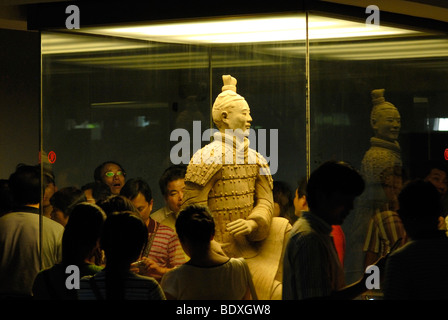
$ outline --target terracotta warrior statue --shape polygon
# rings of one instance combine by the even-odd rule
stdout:
[[[361,163],[361,174],[365,180],[366,186],[365,191],[359,199],[357,207],[351,217],[344,222],[343,228],[347,235],[347,249],[346,256],[348,260],[346,264],[346,278],[347,282],[352,281],[364,273],[364,255],[362,249],[366,236],[370,219],[377,211],[383,209],[388,200],[384,191],[381,181],[382,174],[392,168],[402,168],[401,152],[399,143],[397,142],[401,126],[401,121],[400,114],[396,107],[391,103],[385,100],[384,95],[385,89],[376,89],[371,92],[372,103],[373,105],[370,118],[370,122],[374,135],[370,140],[370,147],[365,153]]]
[[[373,107],[371,113],[371,126],[374,132],[374,136],[370,140],[371,146],[365,154],[361,164],[361,171],[366,183],[366,197],[371,201],[370,205],[375,207],[380,206],[385,199],[380,179],[381,173],[388,168],[398,167],[402,167],[401,152],[400,146],[397,140],[400,132],[401,124],[400,114],[395,106],[391,103],[386,101],[384,97],[384,89],[376,89],[371,92]]]
[[[229,75],[224,75],[222,91],[215,100],[212,110],[212,118],[219,131],[214,133],[212,142],[196,152],[190,161],[185,178],[184,207],[190,204],[196,204],[208,206],[215,220],[216,228],[214,240],[221,246],[223,252],[230,257],[244,257],[249,264],[259,299],[279,299],[278,290],[281,279],[281,258],[286,232],[290,226],[287,220],[282,218],[273,218],[273,182],[267,161],[262,155],[249,147],[248,135],[252,119],[249,106],[245,99],[236,92],[236,79]]]

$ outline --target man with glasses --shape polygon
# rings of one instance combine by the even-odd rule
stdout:
[[[108,161],[103,163],[96,168],[94,172],[94,180],[97,182],[101,182],[109,186],[112,194],[116,195],[120,194],[120,189],[124,186],[126,173],[122,166],[116,162],[112,161]]]

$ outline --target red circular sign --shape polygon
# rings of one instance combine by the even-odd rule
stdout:
[[[448,162],[448,148],[446,148],[444,152],[444,156],[445,160],[447,160]]]
[[[55,163],[56,159],[56,153],[54,151],[50,151],[48,155],[48,159],[51,164]]]

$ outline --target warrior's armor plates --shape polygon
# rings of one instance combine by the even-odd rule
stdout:
[[[193,203],[200,204],[208,206],[215,220],[216,227],[215,240],[221,243],[227,243],[232,242],[232,237],[226,229],[226,224],[237,219],[254,219],[259,227],[249,236],[247,240],[256,241],[263,240],[268,234],[273,212],[273,203],[272,192],[273,182],[267,162],[263,156],[249,147],[248,139],[235,136],[232,143],[232,136],[218,132],[214,136],[215,140],[211,143],[195,153],[189,164],[185,178],[186,188],[184,195],[184,206]]]

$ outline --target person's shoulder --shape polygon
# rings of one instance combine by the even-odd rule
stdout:
[[[170,210],[166,205],[151,213],[150,216],[152,219],[160,223],[161,223],[166,219],[169,214],[171,210]]]
[[[312,241],[315,239],[319,239],[320,237],[320,235],[318,233],[311,229],[305,228],[298,228],[293,231],[295,232],[290,234],[292,235],[289,237],[294,239],[294,241]]]
[[[224,264],[222,265],[228,265],[234,267],[238,267],[236,268],[242,269],[246,268],[247,262],[243,257],[238,258],[234,258],[232,257]]]
[[[159,285],[158,281],[155,278],[138,274],[131,272],[128,277],[127,280],[131,282],[134,286],[143,286],[152,288],[153,287],[158,287]]]
[[[290,232],[290,236],[291,242],[307,244],[315,244],[321,240],[322,236],[321,234],[312,228],[312,227],[304,217],[301,217],[293,226]]]
[[[168,207],[164,206],[151,213],[151,217],[155,216],[164,215],[165,215],[166,210],[167,212],[167,208]]]
[[[1,216],[0,217],[0,221],[17,220],[29,219],[38,220],[39,218],[39,214],[35,213],[28,212],[22,211],[12,211],[7,213],[6,213]]]
[[[174,229],[169,226],[166,225],[160,222],[156,221],[156,224],[158,224],[157,231],[157,233],[163,233],[173,235],[173,234],[175,235],[176,233]]]
[[[92,279],[96,280],[97,281],[104,281],[105,279],[105,271],[103,268],[102,270],[94,274],[90,274],[82,276],[80,280],[81,285],[82,283],[86,284],[87,283]]]
[[[189,265],[185,264],[181,264],[167,271],[163,276],[162,281],[165,281],[166,279],[170,279],[174,277],[174,278],[178,276],[179,274],[183,274],[184,270],[188,269],[189,267]]]
[[[43,221],[44,227],[52,229],[49,229],[55,232],[63,232],[65,229],[61,224],[55,221],[50,218],[44,216],[43,219]],[[46,230],[45,232],[47,232]]]
[[[97,265],[89,263],[85,263],[80,267],[81,275],[85,276],[90,275],[94,275],[100,272],[104,269],[104,267]]]
[[[49,276],[58,275],[62,273],[65,275],[65,269],[63,265],[59,263],[49,267],[45,268],[39,271],[37,275],[36,274],[36,278],[40,277]]]

